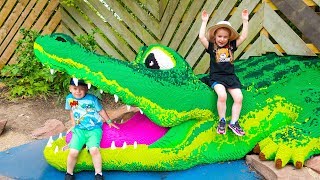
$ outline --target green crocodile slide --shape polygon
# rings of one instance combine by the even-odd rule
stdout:
[[[220,135],[216,133],[218,118],[216,108],[216,94],[193,73],[192,69],[182,56],[175,51],[163,45],[155,44],[140,48],[134,61],[130,62],[96,54],[85,49],[64,34],[53,34],[38,37],[34,44],[34,51],[38,59],[52,69],[65,72],[78,79],[82,79],[105,92],[114,95],[115,99],[129,106],[134,106],[140,109],[139,116],[146,125],[140,126],[134,123],[134,119],[120,125],[120,130],[105,128],[103,137],[109,137],[101,141],[101,150],[104,170],[143,171],[170,171],[187,169],[197,165],[222,162],[244,158],[249,153],[259,153],[260,160],[273,160],[278,169],[289,163],[301,168],[306,160],[320,152],[320,59],[316,57],[288,56],[279,57],[273,54],[235,61],[236,72],[243,85],[242,91],[244,96],[243,105],[239,122],[247,135],[240,137],[228,130],[226,135]],[[44,155],[48,163],[59,170],[66,171],[68,150],[61,150],[66,144],[66,138],[62,137],[53,141],[49,141],[44,150]],[[85,150],[80,153],[75,171],[94,170],[90,154]],[[154,135],[164,128],[165,132],[154,140]],[[228,96],[227,108],[231,110],[232,98]],[[230,110],[225,117],[230,121]],[[124,144],[123,139],[127,139]]]

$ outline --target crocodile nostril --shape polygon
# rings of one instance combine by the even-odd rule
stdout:
[[[63,38],[61,37],[58,37],[54,38],[58,41],[65,42],[67,41]]]

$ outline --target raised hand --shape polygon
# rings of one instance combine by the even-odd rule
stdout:
[[[202,13],[202,21],[206,21],[207,22],[209,18],[209,17],[208,13],[204,10]]]
[[[242,12],[242,20],[248,20],[249,18],[249,14],[247,9],[244,9]]]

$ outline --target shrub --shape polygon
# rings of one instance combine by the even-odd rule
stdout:
[[[16,64],[7,65],[2,69],[0,74],[1,78],[1,82],[5,84],[8,90],[5,96],[8,99],[41,97],[46,98],[49,96],[57,95],[60,98],[64,97],[68,92],[69,81],[71,77],[67,74],[63,72],[57,72],[53,74],[50,74],[50,68],[37,60],[35,55],[33,51],[33,45],[35,40],[40,34],[34,30],[21,29],[20,32],[25,37],[17,42],[18,46],[16,50],[18,55]],[[82,44],[84,44],[84,47],[94,52],[96,45],[93,34],[96,33],[92,31],[92,34],[82,35],[75,38]],[[96,88],[92,88],[93,93],[97,95],[98,90]]]

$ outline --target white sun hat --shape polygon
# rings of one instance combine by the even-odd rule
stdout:
[[[210,42],[214,42],[214,37],[215,31],[219,28],[223,28],[221,27],[227,28],[229,29],[231,33],[230,36],[230,41],[237,39],[239,37],[239,33],[232,27],[230,22],[226,21],[221,21],[219,22],[213,26],[208,29],[207,34],[207,38]]]

